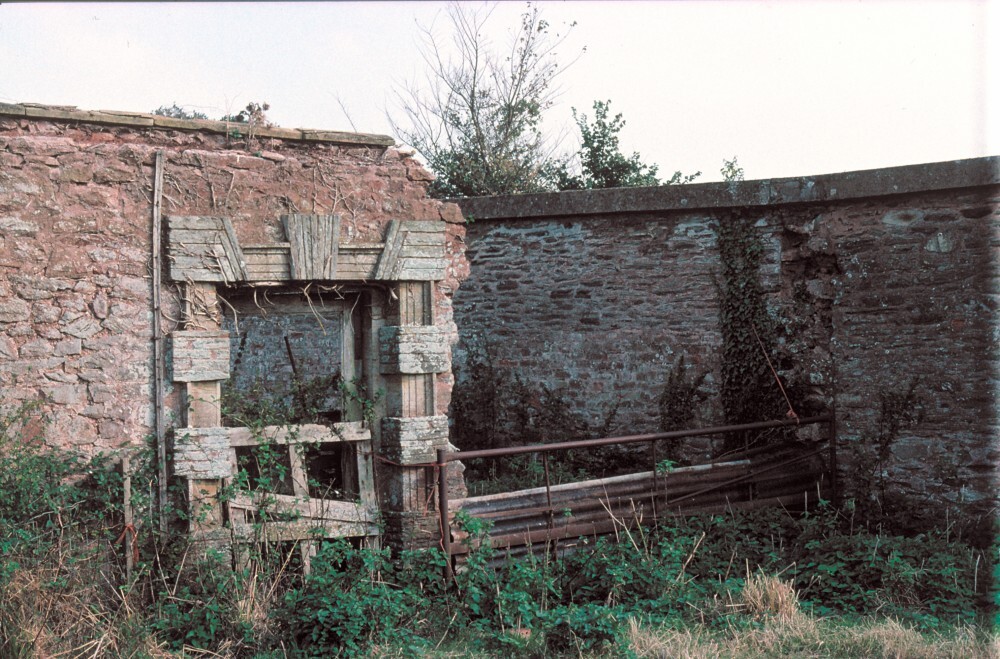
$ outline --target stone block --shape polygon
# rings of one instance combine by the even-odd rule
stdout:
[[[229,378],[230,350],[230,339],[228,331],[206,331],[176,331],[171,336],[173,355],[173,380],[181,382],[194,382],[224,380]]]
[[[17,344],[9,337],[0,335],[0,359],[6,359],[8,360],[17,358],[18,353]]]
[[[438,416],[401,418],[397,417],[387,417],[382,420],[382,453],[387,458],[405,465],[424,464],[436,461],[436,450],[448,447],[448,418],[443,414]]]
[[[32,317],[32,321],[36,323],[43,324],[53,323],[58,321],[62,314],[62,310],[50,304],[37,302],[33,306]]]
[[[86,385],[78,385],[68,384],[55,387],[50,390],[49,396],[52,401],[58,404],[67,405],[74,405],[79,403],[84,399],[86,391]]]
[[[450,370],[450,347],[447,334],[440,328],[435,326],[388,326],[380,329],[379,334],[380,358],[380,373],[385,374],[411,374],[442,373]]]
[[[194,479],[209,479],[228,478],[232,476],[231,448],[229,442],[229,433],[227,428],[192,428],[178,430],[174,448],[174,470],[176,475]]]
[[[0,218],[0,235],[16,237],[35,237],[40,228],[36,223],[13,216],[4,216]]]
[[[99,319],[105,319],[108,314],[108,302],[107,297],[103,294],[97,294],[91,303],[91,309],[95,317]]]
[[[19,355],[23,359],[37,359],[51,356],[53,352],[53,346],[51,342],[43,339],[36,339],[26,343],[20,347]]]
[[[25,321],[30,318],[31,308],[27,303],[22,300],[16,299],[9,300],[0,302],[0,322],[7,323]]]
[[[93,336],[101,331],[101,325],[92,318],[88,317],[79,317],[65,325],[62,329],[63,333],[76,338],[85,339]]]

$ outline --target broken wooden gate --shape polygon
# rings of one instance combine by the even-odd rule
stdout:
[[[434,485],[423,465],[437,448],[447,446],[447,417],[437,414],[435,378],[450,370],[449,332],[435,323],[434,282],[444,278],[446,263],[444,221],[391,221],[381,243],[342,242],[339,215],[290,215],[282,216],[287,242],[241,247],[227,217],[167,217],[167,251],[171,278],[177,283],[183,302],[182,328],[171,333],[173,378],[186,396],[183,424],[176,433],[173,455],[174,473],[187,481],[193,536],[218,546],[240,545],[262,536],[274,541],[298,541],[347,536],[375,537],[382,532],[376,518],[401,535],[418,527],[422,517],[434,518],[426,503]],[[261,432],[221,427],[220,384],[230,377],[230,332],[222,328],[221,292],[298,289],[304,292],[312,286],[351,295],[355,302],[343,315],[340,374],[348,387],[360,382],[368,391],[385,393],[362,409],[357,400],[344,401],[342,420],[321,426],[301,425],[264,428]],[[235,453],[260,442],[287,448],[292,490],[286,494],[243,492],[227,500],[219,496],[236,473]],[[310,490],[312,478],[302,457],[302,446],[345,445],[356,461],[357,497],[344,501]],[[308,545],[302,556],[308,561]]]

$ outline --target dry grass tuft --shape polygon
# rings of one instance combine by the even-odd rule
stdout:
[[[67,561],[68,549],[57,543],[47,555],[23,561],[25,566],[12,571],[0,592],[4,604],[0,611],[0,657],[89,657],[122,656],[169,657],[152,634],[143,630],[145,622],[131,605],[131,596],[112,586],[107,575],[108,567],[98,546],[72,548],[74,552],[91,557],[86,560]]]
[[[788,621],[801,617],[801,612],[797,593],[789,582],[781,581],[776,577],[760,574],[755,574],[748,577],[740,597],[743,611],[749,615],[758,618],[773,616]]]
[[[725,632],[716,632],[647,627],[631,619],[627,633],[628,647],[637,657],[702,659],[712,657],[731,657],[735,659],[775,658],[792,656],[837,659],[854,657],[868,659],[1000,659],[1000,637],[994,635],[986,639],[977,638],[974,629],[962,629],[947,637],[923,635],[893,619],[848,625],[834,620],[815,619],[801,612],[789,618],[770,617],[758,628],[732,628]]]
[[[634,619],[629,619],[626,637],[629,649],[638,657],[662,659],[713,659],[720,656],[722,649],[718,642],[692,630],[676,630],[667,628],[654,630],[644,626]]]

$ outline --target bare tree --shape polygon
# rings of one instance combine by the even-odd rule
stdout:
[[[494,9],[471,9],[469,5],[453,4],[446,10],[452,30],[450,49],[427,28],[423,28],[424,44],[421,52],[428,71],[422,85],[412,83],[395,93],[402,121],[389,117],[398,138],[420,152],[437,176],[430,193],[440,197],[517,193],[545,189],[557,163],[539,129],[542,113],[551,106],[558,90],[552,85],[560,70],[555,51],[566,36],[550,32],[550,24],[540,17],[539,9],[529,4],[505,51],[494,50],[483,31]]]

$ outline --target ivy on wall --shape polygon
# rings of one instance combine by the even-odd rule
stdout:
[[[718,298],[722,348],[720,395],[725,419],[730,425],[783,418],[790,410],[767,361],[773,358],[779,327],[778,322],[768,311],[760,273],[764,246],[753,219],[735,211],[719,220],[717,235],[721,266],[720,275],[715,282]],[[724,452],[738,450],[766,443],[768,435],[743,433],[729,435],[723,445]]]

